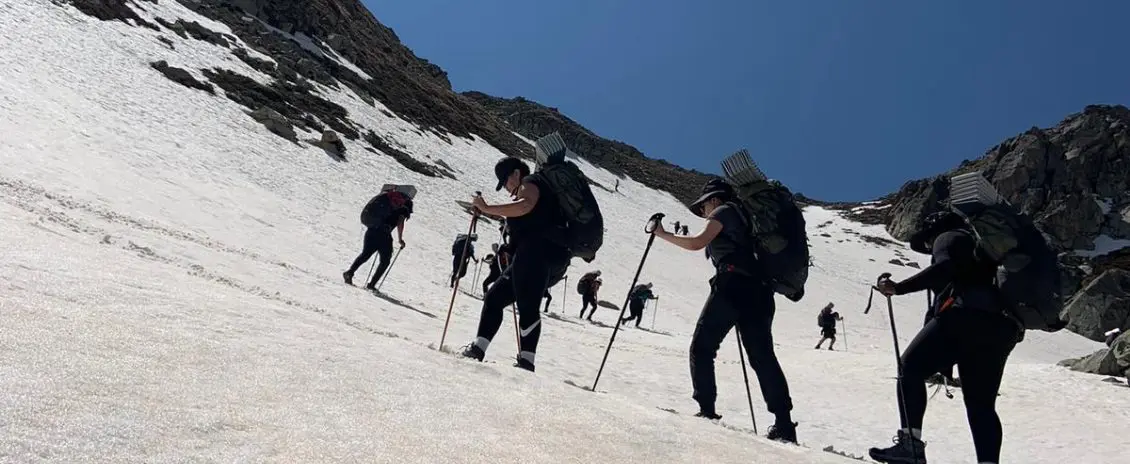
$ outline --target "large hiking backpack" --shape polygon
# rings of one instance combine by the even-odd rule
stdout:
[[[415,186],[398,186],[387,183],[382,189],[381,193],[372,198],[362,210],[360,218],[362,224],[368,227],[379,226],[385,224],[391,215],[397,210],[411,205],[411,200],[415,192]]]
[[[473,234],[469,236],[466,234],[459,234],[454,242],[452,246],[452,256],[461,256],[466,248],[468,255],[473,254],[474,243],[477,239],[477,235]],[[467,242],[469,238],[470,243]]]
[[[591,289],[592,285],[598,276],[595,272],[590,272],[585,274],[578,280],[577,287],[577,294],[583,294],[587,292],[587,291]]]
[[[769,279],[774,291],[795,302],[800,301],[804,295],[810,261],[805,220],[790,191],[777,181],[768,180],[752,160],[748,152],[743,149],[723,160],[722,166],[728,182],[734,187],[736,203],[749,230],[757,260]]]
[[[999,196],[989,183],[977,172],[953,177],[951,181],[951,209],[965,220],[977,241],[976,258],[997,264],[997,284],[1007,313],[1023,327],[1030,330],[1059,331],[1064,325],[1060,318],[1063,308],[1057,253],[1049,246],[1045,238],[1028,216],[1017,211]]]
[[[546,183],[556,197],[565,220],[563,235],[564,245],[571,251],[572,256],[581,258],[586,262],[592,262],[603,241],[603,218],[598,204],[591,190],[587,179],[576,164],[565,159],[566,149],[558,134],[554,133],[538,141],[539,145],[539,167],[534,174]],[[547,144],[552,151],[542,151]]]

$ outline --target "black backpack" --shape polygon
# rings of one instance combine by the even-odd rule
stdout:
[[[398,210],[406,207],[410,208],[411,199],[405,194],[397,191],[387,191],[379,194],[371,199],[362,210],[360,218],[362,224],[368,227],[380,226],[388,223],[388,219]]]
[[[565,220],[562,245],[568,248],[574,257],[578,257],[587,262],[592,262],[603,243],[603,218],[598,204],[591,190],[587,179],[576,165],[570,161],[565,160],[563,151],[559,156],[552,157],[542,164],[534,174],[546,184],[556,197]]]
[[[465,234],[459,234],[454,242],[452,246],[452,256],[461,256],[466,248],[468,257],[474,254],[474,247],[473,243],[476,237],[474,235],[470,236],[470,243],[468,243],[469,236]]]
[[[976,258],[997,264],[997,286],[1007,314],[1025,329],[1055,332],[1064,327],[1060,317],[1064,306],[1061,292],[1060,273],[1057,255],[1028,216],[1017,211],[998,196],[993,202],[960,201],[966,184],[979,184],[967,188],[993,189],[978,172],[954,177],[952,181],[955,202],[951,202],[950,209],[964,219],[977,242]],[[991,195],[998,195],[992,190]]]
[[[578,281],[577,286],[577,290],[578,294],[583,294],[590,290],[594,281],[598,277],[595,272],[591,272],[583,275]]]
[[[747,151],[743,149],[722,161],[722,166],[728,182],[733,186],[736,199],[732,204],[736,206],[748,228],[756,259],[772,284],[774,291],[795,302],[800,301],[804,295],[810,261],[805,219],[791,192],[777,181],[767,180],[753,161]]]

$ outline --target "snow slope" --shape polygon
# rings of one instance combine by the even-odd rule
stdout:
[[[554,288],[556,318],[546,318],[536,375],[513,368],[509,318],[482,365],[436,352],[451,292],[445,286],[451,240],[466,229],[470,217],[453,205],[479,189],[494,198],[491,164],[502,154],[480,140],[441,140],[346,93],[320,87],[323,96],[349,109],[351,119],[404,145],[413,156],[445,160],[459,180],[425,178],[348,140],[349,163],[336,162],[314,147],[293,144],[267,132],[230,100],[176,85],[147,66],[158,59],[184,68],[220,67],[265,80],[222,47],[116,22],[98,21],[47,0],[0,0],[0,235],[4,241],[0,285],[0,462],[668,462],[833,463],[852,460],[818,450],[830,445],[856,455],[888,441],[897,423],[893,391],[894,370],[885,304],[878,297],[870,315],[862,315],[869,282],[883,270],[904,278],[915,269],[887,264],[890,259],[921,261],[900,244],[878,245],[863,237],[890,238],[880,227],[859,225],[821,208],[806,209],[815,263],[805,302],[779,301],[775,330],[777,349],[790,382],[803,448],[752,437],[735,344],[727,339],[717,361],[723,428],[660,408],[692,412],[686,350],[711,270],[702,256],[656,242],[641,279],[654,282],[661,299],[654,332],[628,328],[619,334],[596,394],[574,386],[591,384],[612,329],[576,320],[579,300],[570,283]],[[1018,347],[1009,366],[999,402],[1006,428],[1005,462],[1120,462],[1124,438],[1114,426],[1128,422],[1126,390],[1053,366],[1060,359],[1090,353],[1099,345],[1069,333],[1036,334]],[[596,190],[607,220],[606,246],[593,266],[574,262],[571,277],[598,267],[605,274],[604,298],[620,305],[647,241],[642,224],[656,210],[695,228],[700,223],[671,197],[624,178],[617,193]],[[422,191],[405,236],[409,244],[391,271],[383,299],[341,284],[340,274],[360,246],[359,209],[383,182],[413,183]],[[972,448],[960,402],[937,396],[928,415],[926,437],[932,462],[971,462]],[[816,351],[815,312],[827,301],[836,302],[847,323],[839,352]],[[455,347],[472,340],[480,301],[458,294],[446,345]],[[226,27],[199,17],[171,0],[140,4],[142,17],[186,18],[223,33]],[[893,300],[904,347],[922,320],[919,296]],[[611,188],[615,176],[583,164],[594,180]],[[752,384],[761,434],[770,421]],[[482,225],[481,251],[496,237],[493,224]],[[596,319],[612,325],[616,312],[602,308]],[[175,52],[156,40],[160,34],[175,42]]]

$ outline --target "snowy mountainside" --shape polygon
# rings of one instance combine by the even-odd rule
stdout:
[[[612,329],[577,320],[578,298],[570,283],[553,288],[555,317],[545,319],[536,375],[513,369],[512,321],[508,316],[483,365],[436,352],[449,300],[450,243],[471,218],[454,204],[478,190],[496,200],[491,164],[503,154],[480,139],[442,138],[400,119],[379,102],[370,105],[348,90],[314,84],[318,95],[345,108],[354,123],[394,141],[416,159],[444,161],[457,178],[423,176],[349,138],[347,163],[328,156],[319,148],[278,138],[245,114],[248,109],[228,99],[173,83],[148,65],[158,59],[189,70],[221,67],[267,83],[267,77],[215,44],[164,34],[176,47],[164,46],[158,31],[98,20],[45,0],[0,0],[0,146],[0,234],[7,244],[0,266],[0,388],[9,394],[0,397],[0,460],[19,462],[182,462],[186,460],[260,462],[662,462],[837,463],[852,460],[818,450],[830,446],[858,456],[892,436],[895,423],[891,343],[885,305],[877,296],[870,315],[861,315],[870,282],[882,271],[905,277],[916,270],[889,264],[890,259],[927,264],[876,226],[860,225],[820,207],[805,209],[815,264],[805,300],[796,305],[779,298],[774,337],[792,392],[802,448],[774,443],[746,434],[751,425],[733,341],[725,340],[718,359],[720,427],[660,408],[692,413],[686,351],[711,270],[703,256],[656,242],[640,280],[654,282],[661,307],[645,311],[644,331],[628,327],[619,334],[596,394],[573,385],[590,386]],[[1031,334],[1012,357],[1001,396],[1008,462],[1114,462],[1122,455],[1120,431],[1103,425],[1127,422],[1126,392],[1054,366],[1056,360],[1092,352],[1097,344],[1072,334]],[[657,210],[696,229],[701,224],[675,198],[624,177],[618,193],[595,189],[606,219],[605,247],[591,266],[575,260],[570,277],[598,267],[605,274],[602,298],[620,305],[645,246],[644,221]],[[359,209],[385,182],[412,183],[421,190],[405,235],[408,246],[391,269],[383,299],[344,285],[339,275],[360,248]],[[959,400],[932,403],[925,436],[935,462],[964,462],[973,453]],[[814,351],[816,310],[832,300],[846,319],[839,352]],[[446,343],[450,348],[471,341],[478,320],[479,300],[459,293]],[[169,0],[160,0],[137,11],[145,20],[184,18],[224,34],[227,29]],[[921,301],[915,296],[894,299],[903,346],[921,323]],[[581,161],[587,175],[610,189],[616,177]],[[482,223],[479,255],[497,236],[494,224]],[[769,420],[751,384],[762,435]],[[1069,437],[1059,446],[1045,445],[1047,429]],[[611,326],[616,312],[600,308],[595,319]],[[301,139],[318,135],[296,127]]]

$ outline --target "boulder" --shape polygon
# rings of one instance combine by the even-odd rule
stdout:
[[[297,142],[297,136],[292,122],[280,113],[270,108],[262,107],[249,113],[250,116],[262,124],[273,133],[277,135],[293,142]]]
[[[187,70],[170,66],[165,60],[150,63],[151,67],[161,73],[170,80],[189,88],[205,91],[214,95],[214,88],[210,83],[197,81]]]
[[[1124,376],[1130,369],[1130,332],[1123,334],[1113,342],[1110,348],[1105,348],[1085,357],[1061,361],[1059,365],[1067,367],[1071,370],[1099,375]]]
[[[1130,330],[1130,272],[1120,269],[1111,269],[1103,272],[1100,276],[1089,283],[1072,298],[1065,309],[1065,317],[1069,321],[1067,329],[1096,341],[1103,341],[1103,334],[1111,329],[1118,328],[1124,331]]]
[[[941,203],[948,198],[949,192],[948,178],[938,177],[936,178],[909,182],[904,185],[896,196],[898,199],[891,208],[890,217],[891,221],[887,228],[888,232],[896,239],[906,241],[919,229],[922,220],[928,215],[939,210]]]

